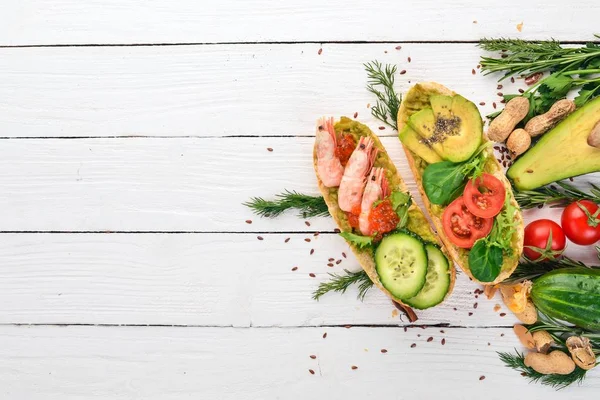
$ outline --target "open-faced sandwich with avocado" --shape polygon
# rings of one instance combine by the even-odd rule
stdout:
[[[443,301],[451,291],[455,280],[455,270],[423,213],[412,201],[403,181],[378,138],[367,126],[343,117],[336,123],[331,119],[322,118],[318,121],[313,156],[319,186],[328,207],[329,212],[341,230],[341,236],[346,239],[362,267],[374,283],[394,301],[419,309],[431,308]]]
[[[523,247],[523,218],[502,168],[494,156],[491,144],[483,134],[483,123],[477,107],[470,101],[437,83],[421,83],[412,87],[404,97],[398,112],[398,130],[410,167],[414,174],[425,204],[441,239],[454,261],[473,279],[485,284],[496,284],[507,278],[517,266]]]

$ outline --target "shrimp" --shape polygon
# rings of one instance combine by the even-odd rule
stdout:
[[[317,168],[318,176],[326,187],[338,187],[342,179],[344,168],[335,153],[337,145],[336,136],[333,124],[333,118],[326,119],[325,117],[321,117],[318,122],[315,145],[317,157]]]
[[[373,168],[368,179],[361,202],[361,212],[359,218],[359,229],[363,235],[370,236],[374,233],[370,227],[369,216],[374,202],[387,197],[389,190],[384,168]]]
[[[372,167],[378,150],[373,147],[373,140],[369,137],[361,137],[359,143],[349,159],[340,184],[338,194],[338,204],[343,211],[350,212],[356,207],[360,207],[363,194],[365,187],[367,176]]]

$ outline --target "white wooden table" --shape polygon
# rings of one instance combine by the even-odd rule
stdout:
[[[495,352],[521,348],[510,329],[515,320],[506,309],[493,311],[501,299],[474,298],[476,286],[460,275],[453,295],[443,306],[420,313],[417,327],[400,318],[388,299],[373,289],[361,303],[355,292],[327,295],[317,303],[310,294],[329,272],[358,268],[348,251],[329,218],[310,219],[310,226],[290,213],[276,220],[259,219],[240,204],[251,196],[271,196],[285,188],[316,194],[311,154],[315,118],[322,115],[354,115],[374,129],[381,125],[370,116],[363,63],[374,59],[395,64],[407,71],[396,83],[401,92],[420,80],[437,80],[478,103],[483,114],[490,112],[496,96],[496,77],[471,74],[481,53],[474,45],[479,38],[504,36],[582,42],[598,32],[599,2],[582,0],[572,5],[554,0],[538,4],[514,0],[491,6],[482,1],[408,1],[135,0],[5,0],[0,9],[0,397],[4,399],[74,399],[78,398],[137,399],[360,399],[366,396],[409,399],[454,398],[593,399],[600,389],[600,373],[593,371],[584,385],[559,392],[532,384],[502,365]],[[394,131],[377,131],[408,183],[415,189]],[[571,245],[568,254],[593,262],[594,251]],[[326,266],[329,257],[344,260],[333,268]],[[543,209],[534,216],[559,214]]]

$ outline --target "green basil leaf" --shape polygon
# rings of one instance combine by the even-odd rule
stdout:
[[[463,168],[463,164],[458,164],[447,161],[443,161],[437,163],[431,164],[426,167],[423,175],[423,186],[430,203],[444,206],[448,204],[458,197],[462,192],[464,188],[466,177],[462,172]]]
[[[495,245],[489,245],[485,239],[480,239],[475,244],[470,251],[468,259],[469,261],[469,268],[473,276],[481,282],[492,282],[497,278],[500,272],[503,260],[503,253],[501,248]]]
[[[339,235],[351,243],[362,249],[365,248],[372,246],[373,242],[373,241],[372,237],[366,236],[357,235],[350,232],[341,232]]]

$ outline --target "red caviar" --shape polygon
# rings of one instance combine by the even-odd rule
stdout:
[[[351,211],[346,213],[348,220],[349,223],[352,228],[359,229],[359,216],[361,211],[360,206],[360,205],[354,207]]]
[[[356,147],[356,142],[351,134],[343,134],[338,138],[337,142],[336,155],[339,159],[342,165],[342,166],[346,166],[349,159]]]
[[[371,211],[369,217],[369,223],[372,230],[373,231],[378,233],[377,238],[381,238],[382,235],[395,229],[399,222],[399,218],[392,206],[390,199],[385,199],[375,206]]]

